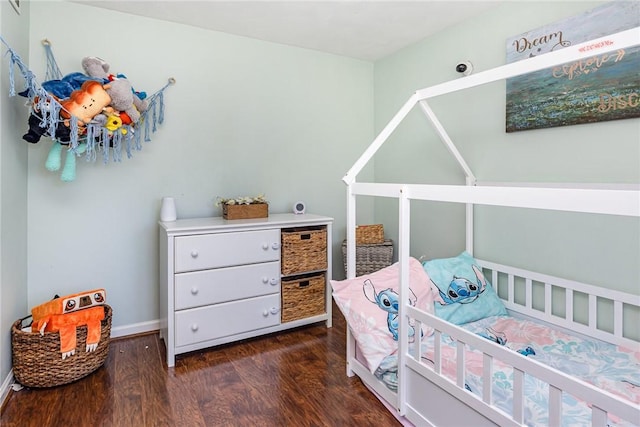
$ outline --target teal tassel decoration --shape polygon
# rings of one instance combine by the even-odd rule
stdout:
[[[49,152],[47,159],[45,163],[45,168],[50,171],[54,172],[59,170],[61,166],[62,149],[62,145],[55,140]]]
[[[113,160],[117,162],[121,162],[122,158],[122,138],[123,136],[120,130],[115,130],[112,135],[113,153]]]
[[[103,159],[103,164],[108,164],[110,156],[109,153],[109,133],[108,129],[104,128],[102,128],[101,140]]]
[[[142,149],[141,142],[141,131],[139,130],[135,132],[134,139],[135,145],[134,143],[134,148],[139,151]]]
[[[76,152],[69,150],[67,153],[65,164],[61,174],[61,180],[64,182],[73,182],[76,178],[76,169],[77,165],[76,156],[82,154],[86,149],[86,143],[81,143],[77,148]]]
[[[65,165],[61,174],[61,180],[64,182],[73,182],[76,178],[76,157],[73,152],[69,151],[66,158]]]
[[[125,139],[125,147],[128,159],[132,157],[131,149],[132,151],[132,143],[134,136],[134,131],[132,127],[127,126],[127,133]]]

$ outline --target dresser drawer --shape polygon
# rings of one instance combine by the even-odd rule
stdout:
[[[175,238],[175,269],[177,273],[261,262],[276,261],[280,260],[280,231],[276,229],[266,230],[212,234],[193,236],[183,236]]]
[[[175,313],[175,346],[182,346],[242,333],[280,324],[280,293],[270,295],[186,310]]]
[[[276,261],[265,263],[230,267],[193,272],[175,274],[175,309],[179,310],[212,304],[276,293],[280,292],[280,263]]]

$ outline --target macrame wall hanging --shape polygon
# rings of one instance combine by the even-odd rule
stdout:
[[[84,154],[87,161],[95,161],[100,153],[105,164],[111,160],[121,162],[123,147],[128,158],[132,158],[132,150],[142,150],[141,140],[150,141],[150,134],[156,132],[158,125],[164,122],[164,92],[170,85],[175,84],[175,79],[170,78],[165,86],[150,96],[143,92],[135,90],[124,74],[109,74],[109,63],[97,57],[86,57],[82,59],[83,72],[74,72],[63,76],[55,60],[50,42],[46,39],[42,42],[46,53],[47,69],[44,81],[41,85],[16,52],[0,37],[0,41],[6,46],[10,61],[9,68],[9,96],[15,96],[15,68],[21,73],[25,82],[25,89],[17,94],[27,98],[29,107],[28,129],[23,138],[28,143],[37,143],[44,136],[53,141],[45,166],[49,171],[58,171],[62,168],[60,176],[62,181],[69,182],[76,179],[76,157]],[[63,147],[68,151],[62,167]]]

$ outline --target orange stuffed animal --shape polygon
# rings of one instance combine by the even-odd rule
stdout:
[[[76,327],[87,325],[86,351],[90,352],[96,349],[100,340],[101,332],[101,322],[104,318],[104,304],[106,300],[106,293],[104,289],[98,289],[57,298],[33,308],[32,313],[33,320],[32,327],[32,332],[39,331],[42,335],[46,332],[60,332],[60,338],[62,359],[75,354],[76,344]]]
[[[72,115],[78,118],[80,125],[84,125],[90,122],[96,116],[101,113],[105,107],[109,106],[111,102],[111,98],[107,92],[109,85],[104,86],[98,82],[93,80],[89,80],[82,84],[81,88],[76,90],[71,93],[70,97],[60,102],[63,109],[60,114],[64,119],[70,119]],[[68,120],[64,123],[68,125]]]

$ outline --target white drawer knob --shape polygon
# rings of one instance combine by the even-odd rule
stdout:
[[[276,242],[272,244],[272,249],[277,250],[280,248],[280,243]]]
[[[273,278],[270,280],[270,284],[274,286],[278,284],[278,280],[277,278]]]
[[[262,245],[262,249],[264,250],[268,250],[269,248],[269,247],[268,243],[263,243]]]
[[[194,332],[198,331],[199,327],[197,324],[192,324],[191,329]]]
[[[192,287],[191,290],[191,294],[193,295],[197,295],[199,291],[198,288],[194,287]]]
[[[264,276],[263,278],[262,276],[262,282],[265,284],[269,283],[269,281],[268,277]]]
[[[267,317],[269,315],[269,311],[266,309],[265,309],[262,314],[263,314],[264,317]]]
[[[192,250],[191,253],[191,257],[193,258],[197,258],[199,254],[197,250]]]
[[[278,313],[279,312],[279,308],[277,307],[272,307],[270,311],[271,311],[271,314],[275,314],[274,315]]]

